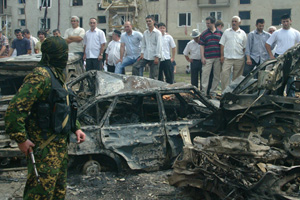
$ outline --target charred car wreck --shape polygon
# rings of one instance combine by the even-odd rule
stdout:
[[[174,173],[169,179],[170,184],[178,187],[189,186],[202,189],[203,199],[300,199],[300,193],[300,153],[300,136],[299,132],[300,124],[300,100],[296,97],[284,97],[284,91],[289,76],[299,77],[300,61],[300,43],[275,60],[266,61],[242,80],[232,92],[224,94],[219,109],[197,125],[212,135],[203,135],[190,139],[189,131],[194,128],[186,128],[181,131],[185,144],[183,152],[174,163]],[[258,73],[258,79],[254,78]]]
[[[102,169],[106,168],[120,170],[126,168],[137,170],[157,170],[166,167],[170,167],[172,163],[182,150],[183,144],[180,134],[180,130],[184,127],[196,127],[199,122],[217,110],[217,107],[205,98],[201,96],[199,91],[195,87],[184,84],[176,84],[170,85],[163,82],[143,77],[127,76],[120,75],[97,71],[89,71],[68,82],[68,87],[74,91],[79,105],[78,110],[78,118],[87,137],[85,142],[78,145],[75,139],[75,135],[72,135],[69,147],[70,163],[71,166],[78,166],[87,174],[96,174]],[[8,164],[7,157],[19,157],[21,156],[16,144],[6,135],[2,131],[3,142],[0,149],[0,156],[4,165]],[[2,115],[3,117],[10,98],[5,101],[3,96],[2,101]]]
[[[69,149],[69,155],[75,159],[87,160],[83,168],[85,173],[93,173],[99,171],[101,164],[112,164],[119,169],[126,166],[134,170],[157,170],[170,165],[182,150],[183,144],[180,135],[180,130],[184,127],[197,127],[200,121],[204,119],[210,114],[216,111],[217,107],[201,96],[198,90],[193,86],[182,84],[177,84],[169,85],[165,83],[142,77],[128,76],[127,76],[94,71],[86,73],[69,83],[69,87],[73,89],[77,95],[80,106],[78,112],[78,118],[82,125],[82,130],[86,133],[87,137],[86,141],[79,145],[71,142]],[[86,88],[82,90],[79,88]]]

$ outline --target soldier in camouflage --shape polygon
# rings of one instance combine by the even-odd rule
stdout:
[[[38,124],[38,118],[44,116],[38,116],[35,107],[36,103],[40,101],[45,101],[51,91],[51,76],[47,70],[43,67],[36,67],[33,72],[26,76],[23,84],[16,95],[11,101],[6,113],[5,120],[6,132],[11,135],[9,136],[18,143],[19,149],[27,156],[29,149],[32,148],[35,156],[37,170],[40,176],[38,182],[34,173],[33,165],[29,158],[27,157],[28,169],[28,175],[24,193],[24,199],[64,199],[66,194],[67,162],[68,156],[67,152],[68,134],[57,134],[53,140],[38,152],[38,147],[46,141],[45,137],[42,137],[42,131]],[[68,58],[68,46],[64,39],[60,37],[51,37],[43,42],[41,49],[42,53],[41,66],[48,66],[62,85],[65,84],[65,78],[63,71],[66,66]],[[80,129],[80,125],[77,121],[75,133],[77,137],[77,142],[80,143],[85,140],[85,135]],[[48,139],[53,133],[50,129],[46,134]]]

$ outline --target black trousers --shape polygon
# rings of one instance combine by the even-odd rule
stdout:
[[[102,60],[99,61],[97,58],[87,58],[86,61],[86,71],[95,70],[102,70]]]
[[[115,67],[116,66],[112,65],[107,64],[107,71],[113,73],[115,72]]]
[[[171,75],[172,71],[171,72],[172,68],[172,64],[170,60],[165,60],[160,62],[159,71],[158,80],[163,81],[164,81],[164,77],[165,75],[166,81],[166,82],[172,84],[173,82],[172,73]],[[164,76],[163,75],[164,73]]]
[[[202,64],[201,60],[193,60],[193,62],[191,64],[191,84],[197,87],[198,89],[199,85],[199,81],[198,79],[199,77],[201,81],[202,69]],[[200,80],[200,90],[202,89],[201,82]]]

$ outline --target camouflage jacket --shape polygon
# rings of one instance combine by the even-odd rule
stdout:
[[[44,141],[42,137],[41,132],[42,132],[37,123],[37,114],[34,110],[35,104],[38,101],[45,101],[49,95],[51,91],[51,77],[47,70],[41,67],[38,67],[33,70],[34,71],[25,77],[23,84],[16,95],[12,99],[6,112],[5,119],[5,127],[6,133],[10,135],[10,138],[14,140],[19,143],[25,142],[27,138],[36,143],[41,143]],[[76,130],[80,129],[80,125],[77,120],[76,126]],[[56,77],[59,77],[57,73],[52,68],[52,71]],[[48,138],[52,133],[50,132],[46,133]],[[67,140],[67,136],[60,135],[59,137],[65,137]]]

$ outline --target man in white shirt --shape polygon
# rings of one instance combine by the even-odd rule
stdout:
[[[201,58],[200,47],[200,43],[199,45],[200,40],[200,36],[201,34],[198,29],[193,29],[192,33],[190,35],[194,39],[187,43],[187,44],[183,52],[184,55],[186,59],[190,64],[191,82],[191,84],[198,88],[199,86],[199,82],[198,77],[201,80],[202,68]],[[202,88],[201,83],[201,81],[200,82],[200,89]]]
[[[108,46],[106,50],[106,57],[107,71],[110,72],[114,73],[115,71],[115,67],[117,63],[120,59],[120,47],[121,45],[120,40],[121,32],[117,30],[114,30],[112,36],[112,40],[108,45]]]
[[[173,74],[172,68],[173,70],[172,63],[175,58],[176,46],[174,40],[172,36],[168,34],[166,34],[166,25],[163,23],[159,23],[158,25],[158,29],[161,31],[162,35],[162,54],[161,61],[159,67],[159,73],[158,80],[162,81],[164,80],[163,75],[163,73],[166,79],[166,82],[171,84],[173,83],[172,72]],[[172,58],[171,55],[171,48],[172,50]]]
[[[22,33],[26,39],[27,38],[30,42],[30,46],[32,50],[32,53],[34,53],[35,46],[38,41],[38,39],[32,36],[29,30],[28,29],[24,29],[22,32]]]
[[[106,41],[105,33],[101,30],[97,28],[97,22],[96,18],[90,18],[90,20],[89,24],[91,28],[91,29],[87,31],[84,37],[84,54],[83,59],[86,60],[86,71],[93,70],[102,70],[102,66],[103,52],[105,47]]]
[[[69,48],[69,53],[76,53],[82,56],[83,56],[83,50],[84,46],[83,43],[83,39],[85,34],[85,30],[83,28],[79,27],[79,18],[76,16],[72,16],[71,18],[71,22],[72,28],[70,28],[65,31],[64,38],[68,44]]]
[[[223,63],[221,74],[221,80],[222,92],[229,85],[230,81],[231,68],[233,67],[233,72],[232,81],[233,81],[243,73],[245,61],[245,50],[247,41],[247,37],[245,32],[239,28],[241,21],[240,17],[236,16],[232,17],[232,28],[229,28],[225,30],[222,36],[220,41],[221,49],[221,63]]]
[[[134,64],[140,56],[141,52],[141,43],[143,36],[140,32],[132,30],[132,27],[131,22],[127,21],[124,24],[124,28],[125,32],[121,34],[121,42],[120,55],[120,59],[117,64],[116,66],[115,73],[120,74],[122,73],[125,74],[125,70],[124,70],[126,66]],[[126,56],[124,56],[125,54],[125,47],[126,49]],[[141,67],[141,74],[143,69]]]
[[[299,31],[292,28],[291,25],[292,20],[291,19],[290,15],[282,15],[281,20],[282,28],[274,32],[271,36],[267,41],[265,45],[266,48],[271,59],[274,59],[280,55],[284,54],[287,50],[296,44],[300,42],[300,35]],[[287,82],[287,95],[290,96],[295,96],[295,91],[289,88],[294,80],[294,77],[290,77]],[[275,55],[273,55],[271,48],[272,44],[273,45],[276,44]],[[283,92],[285,86],[284,85],[281,91]]]
[[[137,63],[134,64],[132,70],[132,75],[138,75],[142,76],[142,74],[140,74],[140,68],[144,68],[145,64],[149,64],[150,68],[150,71],[149,78],[156,79],[157,81],[158,77],[158,72],[159,64],[161,56],[161,51],[162,35],[160,31],[154,27],[154,21],[155,23],[154,17],[150,15],[146,17],[146,21],[148,28],[149,29],[144,32],[142,42],[141,55]]]

